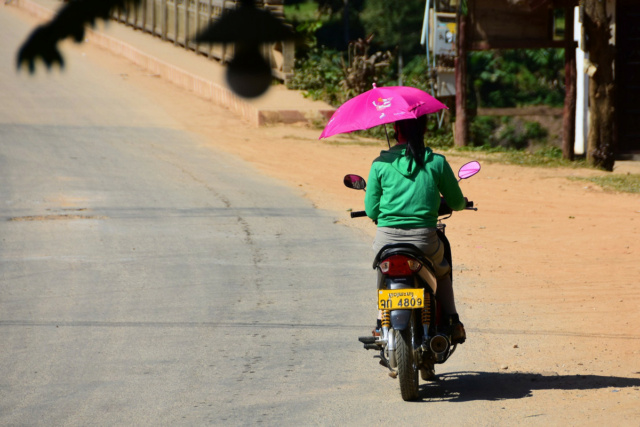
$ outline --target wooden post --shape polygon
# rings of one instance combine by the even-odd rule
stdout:
[[[209,0],[207,18],[205,21],[206,25],[210,24],[212,20],[212,16],[213,10],[212,0]],[[208,53],[208,55],[207,53],[208,58],[212,58],[212,44],[209,44],[207,49]]]
[[[575,128],[577,89],[576,60],[576,47],[573,39],[574,31],[574,9],[571,7],[566,7],[564,12],[565,18],[565,32],[564,36],[565,44],[564,50],[565,66],[565,89],[566,91],[564,104],[563,123],[563,133],[562,146],[563,158],[569,160],[574,160],[574,150],[576,130]]]
[[[201,0],[195,0],[196,9],[195,10],[195,24],[194,37],[198,35],[200,32],[200,12]],[[201,53],[200,52],[199,44],[195,43],[195,49],[197,53]]]
[[[156,12],[157,4],[156,6],[157,0],[153,0],[152,2],[151,17],[151,33],[152,35],[156,35],[156,31],[157,17]]]
[[[457,56],[455,60],[455,75],[456,97],[456,110],[454,140],[454,146],[466,146],[468,141],[468,116],[466,107],[467,103],[467,23],[468,17],[459,10],[457,16],[457,27],[458,31],[457,38]]]
[[[184,45],[185,49],[189,50],[189,20],[190,4],[190,0],[184,0]]]
[[[173,18],[174,28],[173,27],[174,35],[174,45],[178,45],[179,23],[178,2],[180,0],[173,0],[174,4],[173,13],[174,14]]]
[[[143,0],[142,5],[142,19],[141,28],[143,32],[147,31],[147,6],[148,2],[145,0]]]
[[[609,171],[613,170],[617,148],[617,139],[615,101],[615,84],[613,64],[615,59],[615,47],[609,43],[611,36],[610,19],[606,10],[607,2],[599,0],[584,0],[584,19],[583,24],[588,41],[587,46],[591,68],[589,87],[589,126],[587,156],[588,162],[592,165]]]
[[[168,10],[167,0],[161,0],[162,14],[162,18],[161,16],[162,21],[161,26],[162,40],[167,40],[167,35],[168,19],[167,14],[168,16]]]

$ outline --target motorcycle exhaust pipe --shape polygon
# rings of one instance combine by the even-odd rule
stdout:
[[[446,359],[450,344],[446,336],[442,335],[436,335],[429,341],[429,346],[431,350],[435,355],[436,361],[441,362]]]

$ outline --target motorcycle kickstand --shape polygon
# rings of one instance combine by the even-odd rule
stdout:
[[[388,361],[384,355],[384,349],[380,351],[380,355],[378,356],[380,359],[379,364],[389,369],[390,372],[387,374],[392,378],[397,378],[397,372],[392,368],[390,366]]]

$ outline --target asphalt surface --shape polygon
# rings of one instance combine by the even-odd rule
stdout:
[[[318,210],[293,189],[261,174],[238,158],[209,149],[197,135],[182,130],[167,111],[150,101],[145,92],[128,82],[126,75],[102,70],[78,45],[64,45],[65,71],[16,72],[14,55],[33,25],[17,8],[1,7],[0,20],[0,204],[0,426],[169,425],[359,425],[373,423],[423,424],[427,411],[432,420],[451,419],[451,403],[465,388],[466,378],[453,375],[444,388],[435,383],[421,386],[422,404],[407,404],[401,399],[398,385],[356,339],[371,330],[376,314],[370,238],[339,224],[332,213]],[[456,411],[455,420],[473,422],[473,411]],[[461,357],[447,363],[447,372],[461,371]]]
[[[15,51],[30,29],[18,10],[1,7],[0,88],[0,426],[161,425],[351,425],[380,424],[419,425],[427,421],[473,425],[508,419],[505,414],[487,412],[487,401],[528,396],[532,388],[503,386],[514,380],[488,372],[464,372],[471,361],[462,349],[439,371],[444,381],[422,385],[420,403],[402,402],[398,385],[356,339],[371,330],[375,316],[374,279],[370,238],[335,223],[333,214],[315,209],[308,200],[236,158],[206,148],[198,136],[181,130],[168,112],[153,103],[123,75],[114,74],[94,65],[81,46],[64,46],[65,72],[15,73]]]
[[[370,390],[380,377],[366,374],[374,365],[360,366],[358,359],[370,360],[355,339],[373,322],[370,301],[370,242],[334,223],[334,219],[278,182],[261,175],[238,159],[204,148],[195,136],[175,128],[169,113],[154,106],[122,76],[110,74],[94,66],[76,47],[64,48],[69,64],[64,72],[15,73],[14,54],[30,27],[7,7],[0,9],[1,46],[0,85],[0,346],[0,425],[229,425],[322,423],[325,411],[347,410],[348,398]]]

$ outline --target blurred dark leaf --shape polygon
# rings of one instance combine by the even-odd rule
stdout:
[[[50,22],[39,26],[33,31],[18,51],[17,63],[18,69],[25,63],[32,74],[35,70],[35,64],[38,59],[42,60],[48,68],[56,64],[63,66],[64,61],[58,49],[58,42],[71,36],[75,42],[81,43],[85,36],[85,26],[90,25],[94,27],[97,19],[107,20],[117,10],[126,10],[126,8],[135,8],[142,0],[71,0],[64,5]]]
[[[210,24],[196,36],[196,42],[221,43],[237,43],[254,44],[274,42],[293,39],[294,35],[293,30],[269,12],[265,10],[258,9],[250,2],[242,2],[239,8],[225,11],[220,18]]]

